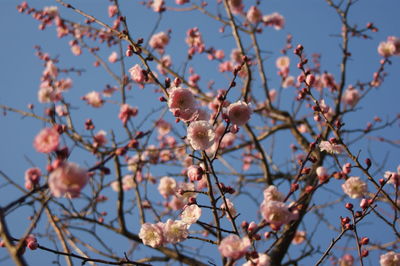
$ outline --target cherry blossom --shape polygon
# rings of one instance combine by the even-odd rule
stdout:
[[[79,197],[80,192],[87,183],[89,179],[87,171],[79,167],[77,164],[69,162],[63,162],[55,169],[50,173],[48,181],[50,190],[55,197],[67,196],[73,198]]]
[[[279,30],[283,29],[285,24],[285,20],[283,16],[278,13],[273,13],[268,15],[264,15],[262,19],[263,23],[267,26],[275,27],[274,28],[275,30]]]
[[[84,100],[90,105],[93,107],[98,108],[103,106],[104,102],[104,101],[101,97],[100,93],[95,91],[91,91],[93,92],[90,92],[83,97],[81,98]]]
[[[344,92],[342,100],[343,100],[343,102],[352,107],[354,107],[358,102],[361,96],[360,97],[360,92],[356,89],[354,87],[350,87]]]
[[[223,239],[220,244],[218,248],[222,256],[236,260],[244,256],[250,247],[251,243],[249,238],[247,236],[243,238],[241,238],[237,235],[231,234]]]
[[[53,128],[45,128],[40,131],[40,132],[35,138],[33,144],[35,148],[38,152],[45,153],[49,153],[57,150],[59,143],[60,139],[59,141],[60,136],[57,130]]]
[[[231,220],[231,216],[233,219],[237,214],[237,212],[234,206],[233,202],[231,202],[227,197],[226,201],[227,205],[227,208],[225,204],[226,203],[222,203],[222,206],[221,204],[220,208],[223,212],[222,214],[223,216],[226,215],[226,218],[229,220]],[[228,213],[229,210],[230,216]]]
[[[176,220],[168,219],[163,228],[163,235],[166,242],[174,244],[180,242],[184,240],[188,237],[189,233],[188,230],[188,226],[185,222],[178,220]]]
[[[291,221],[296,219],[296,215],[289,211],[288,207],[283,202],[273,201],[266,201],[268,202],[263,202],[261,205],[261,214],[267,223],[268,222],[273,229],[279,229],[281,225],[289,223]]]
[[[161,227],[160,224],[156,224],[144,223],[142,225],[138,236],[142,241],[144,245],[150,246],[154,248],[162,246],[164,242],[163,231],[162,225]]]
[[[261,21],[262,19],[262,14],[260,10],[255,6],[251,6],[246,15],[247,20],[251,23],[255,24]]]
[[[249,120],[251,116],[252,112],[250,105],[242,101],[237,102],[229,105],[227,109],[226,110],[226,114],[228,115],[230,122],[238,126],[242,126],[246,124]]]
[[[270,185],[265,189],[263,193],[264,197],[264,201],[266,202],[271,201],[283,201],[284,199],[284,195],[280,192],[278,190],[276,186]]]
[[[158,188],[159,193],[165,198],[170,197],[168,196],[174,195],[176,190],[177,184],[174,178],[166,176],[165,176],[161,178],[160,181]]]
[[[204,172],[204,171],[200,166],[196,165],[191,165],[187,170],[187,174],[188,178],[192,181],[198,181],[202,179]]]
[[[138,83],[144,83],[146,79],[146,77],[143,72],[143,70],[140,66],[140,65],[137,64],[128,70],[130,74],[132,80]]]
[[[354,199],[363,197],[367,192],[368,188],[367,189],[367,184],[358,177],[357,177],[354,176],[347,179],[343,185],[342,183],[342,188],[345,194]]]
[[[122,106],[121,104],[119,115],[118,114],[119,119],[123,122],[124,125],[126,125],[127,121],[132,117],[136,116],[138,114],[138,110],[136,107],[132,107],[128,104],[123,104]]]
[[[35,185],[39,183],[41,175],[42,175],[41,170],[38,168],[30,168],[25,171],[25,188],[29,190],[31,190],[34,186]]]
[[[191,204],[193,205],[187,206],[184,209],[184,210],[181,215],[181,220],[185,223],[189,224],[190,225],[197,222],[197,221],[200,217],[202,213],[202,209],[195,204]]]
[[[325,151],[332,154],[339,154],[343,152],[344,150],[343,146],[342,146],[339,144],[334,144],[328,141],[321,141],[319,145],[319,147],[321,151]]]
[[[174,116],[179,118],[185,121],[189,121],[197,110],[197,104],[193,94],[189,89],[180,87],[173,87],[170,91],[170,93],[168,101],[168,105],[170,110],[174,115]]]
[[[380,256],[380,266],[400,266],[400,253],[395,253],[394,251],[390,251]]]
[[[228,0],[230,7],[233,14],[239,14],[243,12],[244,6],[242,3],[242,0],[230,0],[229,1]]]
[[[150,40],[149,43],[150,47],[157,50],[160,54],[163,54],[164,52],[165,46],[168,45],[169,41],[169,35],[164,32],[160,32],[158,33],[153,35]]]
[[[114,51],[115,52],[112,52],[108,58],[108,60],[110,63],[114,63],[117,62],[118,58],[118,53]]]
[[[209,148],[213,145],[215,137],[215,133],[213,127],[209,122],[205,121],[195,121],[190,123],[189,127],[187,129],[187,140],[188,138],[190,144],[194,150],[205,150]]]

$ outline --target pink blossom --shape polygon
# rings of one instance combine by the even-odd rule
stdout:
[[[238,50],[237,48],[231,51],[230,58],[233,63],[241,64],[243,60],[243,55],[239,48]]]
[[[243,12],[244,6],[242,3],[242,0],[230,0],[227,2],[229,2],[231,10],[233,14],[239,14]]]
[[[202,179],[204,172],[204,170],[198,165],[191,165],[187,170],[187,175],[190,181],[198,181]]]
[[[86,170],[80,168],[77,164],[69,162],[63,162],[54,170],[50,173],[48,181],[49,186],[50,190],[55,197],[67,196],[73,198],[80,196],[80,192],[87,183],[89,179],[89,176]]]
[[[43,12],[49,16],[51,17],[55,17],[58,16],[58,7],[56,6],[47,6],[43,8]]]
[[[236,260],[244,256],[250,247],[251,245],[250,239],[247,236],[243,238],[241,238],[237,235],[231,234],[223,239],[220,244],[218,248],[222,256]]]
[[[104,130],[100,130],[94,137],[93,135],[93,146],[96,148],[102,146],[104,146],[107,142],[106,136],[106,132]]]
[[[342,256],[343,257],[339,259],[339,266],[353,266],[354,264],[354,257],[350,254],[346,254]]]
[[[380,266],[400,266],[400,253],[396,253],[393,251],[389,251],[391,252],[387,252],[387,253],[380,256]]]
[[[385,178],[390,180],[387,182],[393,184],[396,186],[400,186],[400,173],[399,168],[397,174],[396,172],[386,171],[384,175]]]
[[[142,225],[138,236],[142,241],[144,245],[150,246],[154,248],[162,246],[164,242],[163,231],[162,227],[158,224],[143,223]]]
[[[252,108],[251,110],[250,104],[248,104],[242,101],[238,101],[238,102],[230,104],[227,109],[226,113],[228,116],[231,123],[236,125],[238,126],[242,126],[246,124],[249,120],[252,113]]]
[[[62,95],[61,95],[60,91],[57,90],[50,86],[48,82],[43,82],[40,86],[40,88],[38,92],[38,101],[41,103],[45,103],[56,102],[62,99]]]
[[[229,132],[224,135],[222,140],[220,144],[220,148],[223,149],[232,146],[234,142],[236,139],[236,135],[230,132]],[[217,137],[218,141],[215,141],[214,145],[217,146],[219,141],[220,137]],[[232,129],[231,131],[233,131]]]
[[[261,21],[262,19],[262,14],[260,10],[255,6],[251,6],[248,11],[246,15],[247,20],[251,23],[255,24]]]
[[[400,54],[400,38],[393,36],[388,36],[387,39],[387,41],[393,43],[395,47],[395,51],[394,51],[393,55],[395,55],[399,56]]]
[[[220,209],[224,212],[222,213],[223,217],[225,214],[227,218],[229,220],[231,220],[231,216],[233,218],[237,215],[237,211],[236,210],[233,203],[227,198],[226,197],[227,208],[225,204],[226,203],[222,203],[222,206],[221,204]],[[228,213],[229,210],[229,215]]]
[[[262,20],[265,25],[274,27],[275,30],[282,30],[285,24],[285,20],[283,16],[278,13],[275,12],[275,13],[268,15],[263,16]]]
[[[351,172],[351,164],[349,163],[347,163],[343,165],[342,168],[343,173],[348,174]]]
[[[174,115],[174,116],[179,118],[185,121],[189,121],[195,113],[197,109],[197,105],[196,100],[193,94],[190,89],[178,87],[173,87],[170,91],[168,102],[169,109]]]
[[[282,84],[283,89],[284,88],[287,88],[293,86],[294,86],[295,82],[294,83],[294,78],[293,76],[289,76],[285,78]]]
[[[48,75],[52,77],[52,78],[56,78],[58,75],[58,69],[52,60],[48,60],[50,61],[47,61],[45,70],[44,70],[43,74],[44,76]]]
[[[181,215],[181,220],[189,225],[190,225],[197,222],[197,221],[200,217],[202,213],[202,209],[195,204],[193,204],[189,206],[186,206],[184,210]]]
[[[173,152],[170,150],[161,150],[159,153],[159,157],[161,162],[165,162],[169,161],[173,159]]]
[[[71,52],[76,56],[78,56],[82,54],[82,51],[80,46],[78,45],[72,45],[71,48]]]
[[[215,58],[221,60],[225,57],[225,54],[223,50],[216,50],[215,53]]]
[[[97,108],[101,107],[104,103],[104,101],[101,97],[100,93],[95,91],[93,91],[87,94],[83,97],[81,98],[84,100],[90,105],[93,107]]]
[[[168,219],[163,228],[163,235],[166,242],[174,244],[180,242],[184,240],[188,237],[189,233],[188,230],[188,226],[185,222],[178,220],[174,220]]]
[[[25,188],[29,190],[30,190],[34,187],[33,186],[39,183],[41,175],[42,175],[41,170],[38,168],[30,168],[25,171]]]
[[[291,221],[296,219],[296,216],[292,213],[289,210],[285,203],[276,201],[264,201],[261,205],[261,213],[266,222],[270,223],[271,227],[274,229],[279,229],[281,225],[289,223]]]
[[[257,258],[249,258],[249,260],[241,266],[269,266],[271,265],[270,258],[267,254],[259,253]]]
[[[381,42],[378,47],[377,49],[379,54],[380,55],[384,57],[389,57],[393,55],[395,51],[395,47],[393,43],[389,42]]]
[[[117,62],[118,58],[118,53],[114,51],[115,52],[112,52],[108,58],[108,60],[110,63],[114,63]]]
[[[161,136],[161,137],[166,135],[170,132],[171,128],[171,124],[166,121],[162,119],[161,119],[156,122],[156,126],[158,131],[159,136]]]
[[[321,166],[320,166],[316,169],[316,173],[319,179],[322,180],[326,180],[328,177],[328,173],[325,167]]]
[[[144,83],[146,81],[146,77],[143,72],[143,70],[140,66],[140,65],[137,64],[128,70],[130,73],[131,79],[136,82],[139,83]]]
[[[360,97],[360,92],[356,89],[352,87],[349,87],[344,93],[342,98],[343,102],[352,107],[354,107],[358,102],[361,96]]]
[[[108,15],[110,18],[115,16],[116,15],[118,11],[118,7],[115,5],[109,5],[108,8]]]
[[[60,139],[59,141],[60,136],[57,130],[53,128],[43,128],[35,138],[33,144],[35,148],[38,152],[47,153],[49,153],[57,150],[59,143]]]
[[[175,3],[178,5],[182,5],[186,3],[189,3],[189,0],[175,0]]]
[[[153,0],[152,4],[151,6],[155,13],[156,12],[161,12],[165,10],[164,1],[165,0]]]
[[[234,68],[232,64],[233,63],[229,61],[225,61],[221,63],[220,63],[218,67],[219,72],[223,72],[221,73],[228,72],[233,72]]]
[[[189,127],[187,129],[187,138],[189,141],[194,150],[205,150],[209,148],[213,145],[215,137],[215,133],[213,127],[209,122],[205,121],[195,121],[190,123]]]
[[[172,195],[174,195],[176,190],[177,184],[174,178],[166,176],[165,176],[161,178],[160,181],[158,188],[159,193],[165,198],[167,198]]]
[[[285,197],[284,196],[281,192],[279,192],[276,186],[270,185],[265,189],[263,193],[264,197],[264,201],[266,202],[271,201],[283,201]]]
[[[38,245],[36,237],[32,234],[28,235],[25,239],[25,243],[27,247],[31,250],[36,250],[38,247]]]
[[[189,50],[189,55],[193,55],[196,52],[201,53],[205,50],[205,46],[203,41],[202,36],[198,28],[197,27],[189,29],[186,33],[186,37],[185,41],[188,45],[190,49]]]
[[[344,150],[343,146],[342,146],[339,144],[334,144],[328,141],[321,141],[319,145],[319,147],[321,151],[325,151],[329,153],[334,154],[334,153],[339,154],[343,152]]]
[[[323,87],[326,88],[331,88],[331,90],[336,90],[337,85],[336,83],[333,75],[329,73],[323,73],[321,77],[321,82]]]
[[[354,199],[363,197],[367,192],[368,188],[367,189],[367,184],[358,177],[357,177],[354,176],[347,179],[343,185],[342,183],[342,188],[345,194]]]
[[[283,71],[288,68],[289,68],[290,64],[290,58],[287,56],[282,56],[278,58],[277,58],[276,62],[276,66],[279,70]]]
[[[66,79],[62,79],[56,82],[56,86],[57,90],[62,91],[66,91],[72,87],[72,79],[68,78]]]
[[[160,32],[158,33],[153,35],[150,40],[149,43],[150,47],[157,50],[160,54],[163,54],[164,52],[165,47],[169,42],[169,35],[164,32]]]
[[[138,114],[138,110],[136,107],[132,107],[128,104],[123,104],[122,106],[121,104],[119,115],[118,114],[119,119],[123,122],[124,125],[126,125],[127,121],[132,117],[136,116]]]

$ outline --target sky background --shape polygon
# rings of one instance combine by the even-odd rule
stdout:
[[[80,77],[71,74],[75,85],[64,97],[74,103],[76,123],[83,130],[83,121],[89,117],[94,119],[97,129],[109,130],[121,126],[117,116],[119,108],[112,103],[99,110],[86,106],[80,97],[93,90],[102,91],[106,84],[116,85],[103,69],[91,67],[94,60],[86,50],[79,58],[71,54],[68,44],[70,37],[58,39],[53,26],[44,31],[37,30],[39,23],[27,15],[17,13],[16,6],[19,1],[0,0],[0,82],[1,86],[0,103],[24,110],[29,102],[37,106],[36,113],[43,114],[43,108],[37,100],[37,92],[43,67],[42,63],[34,54],[34,46],[39,45],[52,56],[59,56],[61,68],[74,66],[87,71]],[[322,53],[321,69],[332,73],[338,78],[340,58],[340,40],[337,36],[340,32],[340,24],[337,14],[322,0],[271,0],[262,2],[262,10],[266,15],[277,11],[286,18],[286,28],[279,32],[267,27],[260,41],[262,50],[267,52],[265,65],[271,88],[279,88],[279,79],[276,74],[275,59],[281,55],[278,51],[284,46],[287,33],[293,34],[293,44],[302,43],[307,54]],[[377,53],[377,46],[389,36],[400,36],[400,2],[396,0],[360,0],[350,12],[350,23],[363,26],[368,22],[373,22],[379,30],[371,40],[351,40],[350,47],[352,57],[349,63],[348,84],[368,80],[379,66],[380,57]],[[46,157],[36,152],[32,146],[33,139],[43,126],[42,122],[10,113],[0,116],[0,169],[22,186],[24,173],[31,163],[45,170]],[[165,12],[157,32],[172,29],[172,40],[165,53],[173,55],[174,69],[181,70],[185,59],[187,47],[184,41],[186,29],[199,26],[207,47],[212,46],[218,49],[224,49],[227,57],[235,45],[227,29],[224,34],[219,33],[220,24],[196,12]],[[364,99],[358,112],[350,114],[344,121],[349,128],[363,128],[376,114],[385,120],[399,113],[398,101],[400,94],[400,58],[393,58],[393,64],[388,67],[388,75],[383,86],[373,91]],[[399,163],[400,154],[399,149],[387,144],[374,141],[372,137],[382,136],[392,140],[399,140],[398,122],[392,127],[382,132],[376,133],[353,146],[353,151],[361,150],[385,166],[375,173],[380,176],[386,170],[394,171]],[[148,38],[149,33],[156,23],[157,16],[151,10],[143,8],[136,0],[120,0],[123,12],[127,17],[133,38]],[[226,88],[231,76],[218,73],[217,65],[210,62],[203,56],[195,58],[191,64],[202,77],[199,85],[205,87],[209,80],[215,80],[215,89]],[[150,87],[143,90],[136,88],[129,94],[128,103],[139,106],[141,115],[158,110],[161,105],[155,100],[159,97]],[[111,20],[107,16],[108,0],[74,0],[71,4],[111,24]],[[28,225],[28,208],[16,213],[9,217],[10,228],[15,235],[21,234]],[[41,251],[27,251],[26,256],[32,265],[47,265],[56,257]],[[5,205],[19,195],[17,191],[0,180],[0,206]],[[276,156],[282,163],[290,152],[288,136],[284,134],[275,140],[280,152]],[[367,224],[364,229],[375,242],[390,240],[390,233],[380,231],[378,224],[370,229]],[[130,246],[127,240],[104,235],[120,255]],[[237,203],[238,208],[245,218],[256,219],[255,210],[247,207],[251,203],[248,198]],[[282,91],[282,106],[289,110],[295,96],[294,88]],[[95,162],[83,152],[77,151],[73,153],[73,160],[84,166],[90,166]],[[328,231],[317,236],[323,250],[337,233]],[[36,8],[52,5],[60,6],[53,0],[32,0],[27,3]],[[337,195],[320,191],[314,202],[334,200]],[[327,219],[337,219],[338,215],[347,215],[344,209],[337,208],[326,214]],[[83,22],[83,18],[60,7],[63,17]],[[366,259],[366,265],[376,265],[380,252],[371,252],[371,256]],[[162,172],[178,172],[177,168],[154,168],[153,175],[163,175]],[[132,258],[137,259],[150,254],[149,250],[144,248]],[[115,48],[102,50],[99,54],[106,59]],[[328,185],[330,190],[340,192],[340,182]],[[341,256],[340,247],[347,245],[344,241],[339,243],[334,255]],[[316,258],[302,261],[301,265],[311,265]],[[209,0],[209,10],[214,11],[215,1]],[[161,113],[155,111],[150,120],[156,120]],[[5,249],[0,249],[0,259],[6,256]],[[318,222],[315,216],[310,215],[309,222]],[[210,253],[218,264],[220,259],[214,253]],[[104,211],[115,206],[104,204]],[[296,62],[295,56],[290,52],[291,62]],[[135,65],[137,59],[132,59],[128,64]],[[291,74],[296,75],[298,70],[291,68]],[[188,241],[189,245],[199,245],[198,242]],[[11,261],[7,260],[0,263],[8,266]],[[175,6],[171,0],[167,0],[167,5]],[[247,7],[255,1],[245,1]],[[117,196],[110,194],[110,202]],[[124,133],[116,131],[117,138]],[[180,132],[184,132],[182,126],[178,125]],[[112,66],[118,73],[119,66]],[[171,114],[167,114],[167,119],[172,120]],[[66,262],[60,258],[60,262],[63,266]],[[259,121],[253,121],[255,127]],[[237,96],[234,91],[231,97]],[[139,229],[131,231],[137,233]]]

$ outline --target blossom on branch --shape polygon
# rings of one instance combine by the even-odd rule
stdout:
[[[241,238],[237,235],[231,234],[223,239],[220,244],[218,248],[222,256],[236,260],[244,256],[250,247],[251,245],[250,239],[247,236],[243,238]]]
[[[236,125],[238,126],[242,126],[246,124],[249,120],[251,116],[252,112],[251,106],[245,102],[241,101],[239,101],[231,104],[227,107],[226,112],[227,116],[228,116],[231,123]]]
[[[35,137],[33,145],[38,152],[45,153],[49,153],[57,150],[59,143],[60,136],[57,130],[53,128],[45,128],[40,131],[40,133]]]
[[[367,184],[362,180],[358,177],[353,176],[347,179],[343,185],[342,183],[342,188],[345,194],[354,199],[363,197],[367,192],[368,191]]]
[[[205,150],[209,148],[213,145],[215,137],[215,133],[213,127],[209,122],[205,121],[195,121],[190,123],[189,127],[187,129],[187,138],[189,141],[194,150]]]
[[[79,197],[80,192],[87,183],[89,179],[89,176],[87,171],[79,167],[77,164],[69,162],[62,162],[59,166],[50,173],[48,181],[50,190],[55,197],[67,196],[73,198]]]

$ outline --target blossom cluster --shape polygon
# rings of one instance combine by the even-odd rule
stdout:
[[[276,187],[271,185],[264,190],[264,200],[260,207],[261,214],[265,221],[269,223],[271,228],[274,230],[279,230],[281,226],[290,222],[297,219],[298,217],[296,212],[290,210],[288,206],[283,202],[284,198],[282,194],[278,191]]]
[[[139,234],[140,240],[141,238],[144,244],[153,247],[159,247],[168,243],[175,244],[179,242],[183,241],[187,238],[189,234],[188,230],[191,224],[195,223],[201,216],[201,209],[196,205],[190,205],[185,207],[185,208],[181,215],[182,220],[176,220],[168,219],[166,223],[159,222],[156,224],[146,223],[142,224]]]

